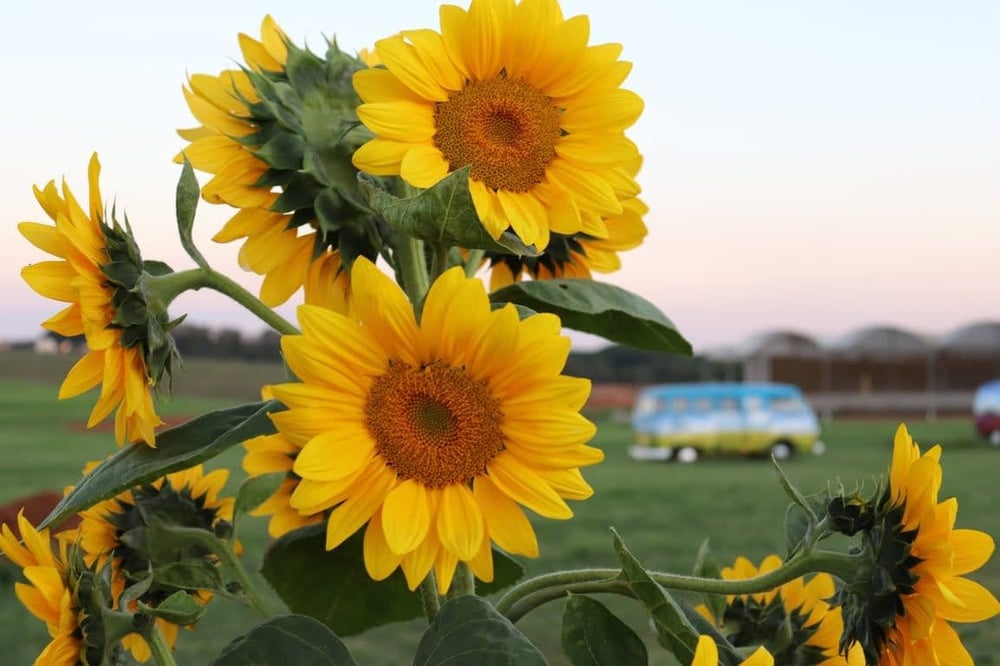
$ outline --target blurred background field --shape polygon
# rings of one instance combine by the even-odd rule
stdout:
[[[606,462],[584,473],[595,489],[594,498],[575,504],[576,517],[568,522],[536,520],[542,557],[525,563],[529,574],[567,567],[616,565],[607,528],[616,527],[632,550],[648,568],[689,571],[702,539],[707,538],[722,565],[743,554],[755,561],[784,548],[783,519],[786,503],[769,463],[760,460],[706,459],[692,465],[635,462],[627,457],[630,428],[607,415],[594,414],[600,426],[595,444],[606,450]],[[58,490],[77,481],[84,462],[107,456],[116,449],[110,432],[81,432],[93,402],[90,397],[57,403],[55,390],[73,359],[66,356],[42,356],[27,352],[0,352],[0,505],[41,490]],[[959,527],[982,529],[997,537],[1000,530],[1000,488],[995,481],[1000,453],[975,436],[969,418],[908,422],[912,434],[924,449],[938,441],[944,446],[944,496],[959,497]],[[785,464],[788,475],[804,492],[815,492],[841,480],[849,489],[859,482],[868,486],[888,467],[895,420],[832,421],[824,424],[825,456],[796,458]],[[209,410],[258,399],[260,385],[284,379],[278,364],[191,360],[174,379],[174,398],[161,409],[167,423],[177,423]],[[218,599],[195,631],[181,633],[177,654],[178,664],[208,664],[221,648],[256,622],[252,611]],[[0,568],[0,639],[6,664],[29,664],[48,640],[43,624],[30,616],[13,595],[13,577],[18,573],[6,563]],[[346,640],[360,664],[408,664],[423,626],[421,621],[386,626]],[[555,603],[523,619],[519,625],[545,652],[552,664],[565,664],[560,652],[558,622],[562,603]],[[978,666],[1000,663],[1000,631],[996,620],[979,626],[958,627]],[[250,567],[255,570],[267,543],[264,519],[248,519],[240,529]],[[606,599],[644,638],[650,635],[636,603],[623,599]],[[231,468],[230,489],[234,491],[245,476],[240,469],[241,450],[233,449],[208,465]],[[973,577],[1000,593],[1000,561],[996,557]],[[653,647],[651,664],[673,663]]]

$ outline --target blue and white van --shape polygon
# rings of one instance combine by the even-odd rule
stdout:
[[[637,395],[632,417],[635,444],[628,449],[631,457],[641,460],[675,460],[686,463],[695,462],[702,454],[717,453],[750,455],[768,453],[782,460],[801,453],[823,453],[824,446],[820,439],[820,428],[816,414],[797,387],[784,384],[746,383],[701,383],[650,386]]]

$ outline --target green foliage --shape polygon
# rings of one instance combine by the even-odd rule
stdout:
[[[589,597],[571,594],[565,605],[562,621],[562,648],[574,666],[602,666],[606,664],[626,664],[639,666],[648,663],[648,654],[644,643],[627,624],[623,622],[601,603]]]
[[[251,512],[271,496],[281,485],[286,476],[286,473],[278,472],[248,478],[242,483],[237,493],[234,504],[233,517],[234,530],[241,517]]]
[[[637,295],[612,285],[585,279],[555,279],[520,282],[506,286],[491,294],[491,300],[496,303],[511,302],[539,312],[548,312],[558,315],[565,327],[601,336],[608,340],[647,350],[669,352],[691,356],[692,347],[677,330],[671,321],[650,302]]]
[[[479,220],[468,189],[469,167],[464,167],[451,173],[433,186],[407,198],[400,198],[388,192],[372,177],[361,174],[358,178],[362,193],[367,197],[368,205],[385,219],[390,226],[397,231],[421,240],[473,249],[484,249],[492,252],[525,256],[537,256],[534,246],[525,246],[517,236],[509,231],[494,239]]]
[[[141,443],[126,446],[97,466],[76,485],[41,523],[38,527],[57,526],[70,516],[98,502],[115,496],[131,488],[151,482],[169,473],[188,468],[214,457],[229,448],[257,435],[274,433],[274,429],[267,414],[282,408],[275,400],[243,405],[211,412],[160,434],[157,449]]]
[[[205,612],[206,608],[185,592],[177,591],[155,606],[148,605],[138,601],[138,608],[140,612],[182,626],[196,624]]]
[[[721,571],[709,547],[709,540],[705,539],[700,546],[692,574],[699,577],[718,579],[722,578]],[[722,619],[726,606],[726,599],[724,595],[712,594],[703,594],[704,600],[706,605],[716,619]]]
[[[652,579],[645,569],[629,551],[619,535],[613,531],[615,549],[622,567],[621,577],[629,586],[636,599],[645,607],[653,622],[659,641],[670,650],[683,663],[690,663],[695,653],[699,632],[692,624],[681,606],[670,593]],[[722,643],[719,647],[720,662],[725,666],[737,666],[741,661],[738,654],[730,647]]]
[[[489,602],[477,596],[460,596],[445,603],[420,642],[414,658],[414,666],[436,666],[446,664],[450,666],[533,666],[547,664],[546,660],[534,645],[508,620],[497,612]]]
[[[419,596],[408,589],[405,578],[399,569],[383,581],[374,581],[366,573],[363,555],[363,533],[359,531],[334,550],[325,551],[325,525],[312,525],[286,534],[267,549],[262,566],[262,573],[292,611],[316,618],[342,636],[351,636],[380,625],[420,617],[424,612]],[[494,582],[478,584],[477,591],[482,594],[489,594],[511,585],[523,576],[523,566],[494,549]],[[315,593],[318,580],[338,591],[335,595],[319,595]]]
[[[309,617],[298,615],[286,615],[271,618],[257,625],[247,633],[230,643],[209,666],[246,666],[250,665],[273,666],[357,666],[343,642],[323,624]]]
[[[200,188],[191,163],[185,158],[176,189],[175,202],[177,225],[182,246],[190,257],[202,268],[208,268],[207,261],[197,248],[193,239],[193,226],[200,193]]]

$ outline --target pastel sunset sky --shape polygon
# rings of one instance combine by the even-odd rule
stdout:
[[[1000,4],[989,0],[948,3],[925,0],[871,2],[564,0],[564,14],[591,16],[591,43],[620,42],[635,69],[625,84],[645,98],[645,112],[630,134],[646,157],[640,177],[650,233],[643,247],[623,255],[624,269],[602,278],[637,292],[663,309],[699,350],[737,342],[763,330],[786,326],[827,338],[870,323],[887,323],[937,335],[974,320],[1000,319]],[[65,176],[78,195],[86,197],[86,163],[95,149],[103,161],[102,191],[127,212],[145,256],[189,268],[174,231],[173,194],[179,169],[171,160],[183,144],[174,129],[195,126],[180,90],[188,73],[215,73],[238,60],[237,32],[258,36],[261,18],[270,12],[292,39],[322,53],[325,34],[351,52],[402,29],[437,27],[437,3],[428,1],[178,0],[154,3],[109,1],[85,2],[0,2],[0,41],[5,68],[0,116],[6,158],[0,161],[0,307],[0,338],[30,338],[59,306],[33,293],[19,277],[20,266],[45,258],[16,233],[17,221],[48,221],[33,198],[30,186]],[[263,326],[217,294],[200,293],[181,296],[171,311],[198,323],[260,331]],[[212,263],[255,290],[259,278],[239,271],[235,245],[219,246],[208,240],[233,211],[201,203],[195,236]]]

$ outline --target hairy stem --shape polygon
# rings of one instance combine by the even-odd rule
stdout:
[[[432,568],[420,585],[419,589],[425,613],[428,623],[432,623],[440,610],[441,605],[441,601],[437,591],[436,577]]]
[[[146,636],[146,639],[154,659],[158,666],[177,666],[171,650],[158,627],[154,621],[151,625],[151,629]]]

